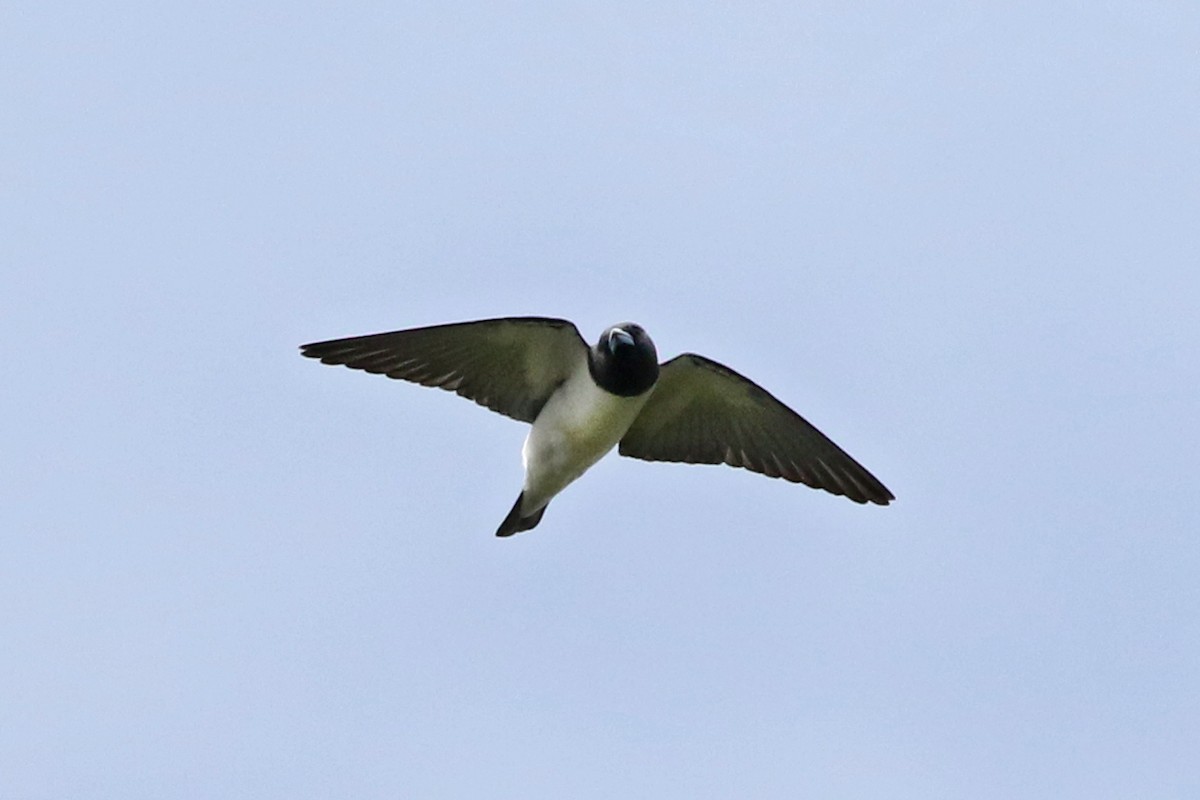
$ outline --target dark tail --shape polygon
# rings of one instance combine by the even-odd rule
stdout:
[[[497,537],[506,537],[535,528],[539,523],[546,509],[546,505],[539,509],[531,515],[522,518],[520,510],[523,498],[523,491],[518,497],[512,508],[496,532]]]

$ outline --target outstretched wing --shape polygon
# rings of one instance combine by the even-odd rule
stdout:
[[[488,408],[521,421],[532,422],[555,389],[568,377],[579,360],[587,357],[587,346],[574,324],[566,320],[535,317],[517,317],[448,324],[306,344],[301,347],[302,355],[330,363],[453,391]]]
[[[713,464],[723,463],[804,484],[864,503],[888,504],[895,497],[878,479],[807,421],[761,387],[727,367],[696,354],[686,353],[662,365],[658,384],[619,446],[619,454],[645,460]]]

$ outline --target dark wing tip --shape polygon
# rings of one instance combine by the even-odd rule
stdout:
[[[333,345],[339,344],[342,340],[333,340],[331,341],[317,342],[304,344],[300,346],[300,354],[304,357],[320,359],[330,354]]]
[[[844,497],[856,503],[886,506],[895,499],[894,495],[869,471],[850,456],[839,448],[837,452],[837,460],[833,463],[827,463],[824,459],[820,459],[807,470],[798,476],[798,481],[813,488]],[[786,479],[796,481],[797,477],[785,474]]]
[[[326,365],[342,365],[357,369],[365,369],[365,366],[356,365],[357,356],[361,355],[356,348],[347,345],[347,340],[333,340],[301,345],[300,354],[304,357],[315,359]]]
[[[873,487],[871,493],[867,495],[859,494],[854,495],[846,494],[848,498],[857,503],[864,504],[872,504],[880,506],[887,506],[895,500],[895,496],[880,483],[877,488]]]
[[[819,488],[837,495],[842,495],[857,503],[864,504],[868,503],[885,506],[895,499],[894,495],[868,470],[843,451],[840,452],[845,463],[838,464],[836,469],[821,461],[825,479],[813,488]]]

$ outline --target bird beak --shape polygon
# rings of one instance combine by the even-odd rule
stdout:
[[[633,346],[635,343],[633,338],[626,330],[619,328],[614,328],[610,333],[608,340],[608,346],[610,353],[614,354],[618,346]]]

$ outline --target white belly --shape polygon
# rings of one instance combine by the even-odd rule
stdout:
[[[545,505],[566,486],[579,477],[617,444],[627,431],[651,393],[635,397],[620,397],[608,393],[594,385],[585,362],[551,398],[536,419],[523,447],[523,459],[526,472],[522,513],[528,515]]]

